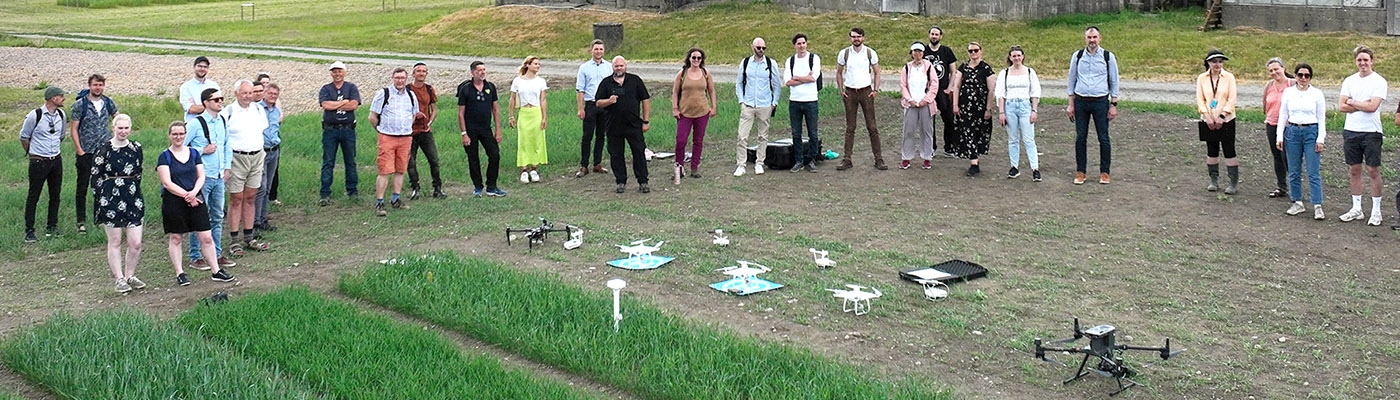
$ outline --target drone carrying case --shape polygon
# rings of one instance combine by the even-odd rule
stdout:
[[[765,164],[768,168],[777,169],[790,169],[796,162],[792,138],[784,138],[775,141],[771,141],[767,143],[765,155]],[[747,162],[756,162],[758,145],[752,145],[747,148]],[[803,144],[809,143],[808,138],[803,138]]]
[[[935,280],[947,283],[963,282],[974,279],[985,277],[988,271],[980,265],[975,263],[955,259],[925,268],[899,272],[900,277],[916,283],[921,280]]]

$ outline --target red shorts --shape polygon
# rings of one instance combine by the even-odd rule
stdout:
[[[406,173],[408,165],[411,144],[412,140],[411,136],[396,136],[379,134],[377,139],[378,151],[376,157],[379,175],[402,174]]]

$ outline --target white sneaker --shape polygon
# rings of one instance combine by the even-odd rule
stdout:
[[[130,287],[134,289],[144,289],[147,285],[136,277],[132,276],[133,277],[127,278],[127,282]]]
[[[737,167],[733,175],[736,177],[739,177],[744,175],[746,171],[745,167],[741,165]]]
[[[1306,211],[1306,209],[1301,201],[1297,201],[1299,202],[1294,202],[1286,212],[1286,214],[1291,216],[1300,214]]]
[[[539,174],[538,174],[537,170],[532,170],[530,171],[529,172],[529,178],[531,182],[539,182],[541,179]]]
[[[1383,221],[1383,216],[1381,212],[1375,212],[1374,210],[1371,216],[1367,223],[1368,225],[1373,226],[1380,226]]]
[[[520,178],[521,183],[529,183],[530,181],[530,176],[528,172],[526,172],[522,171]]]
[[[1355,220],[1360,220],[1366,217],[1365,216],[1360,208],[1353,208],[1346,213],[1338,217],[1343,222],[1349,222]]]
[[[755,167],[755,174],[757,175],[761,175],[765,173],[764,167],[760,164],[756,164]]]
[[[1325,220],[1325,215],[1323,209],[1321,205],[1314,205],[1314,220]]]

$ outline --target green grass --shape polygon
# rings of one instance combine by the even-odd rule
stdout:
[[[0,400],[25,400],[24,398],[17,394],[7,391],[3,391],[5,392],[0,392]]]
[[[61,6],[90,8],[95,9],[106,9],[120,7],[134,7],[154,5],[158,4],[165,5],[182,4],[196,2],[229,1],[230,0],[57,0],[57,4]]]
[[[7,367],[46,387],[60,397],[79,399],[157,399],[161,398],[208,399],[310,399],[319,397],[296,380],[242,358],[234,352],[210,343],[172,323],[126,309],[100,311],[81,317],[58,313],[44,323],[13,335],[0,344],[0,357]]]
[[[526,372],[505,370],[497,360],[484,355],[466,355],[438,333],[394,321],[382,314],[361,311],[346,303],[330,300],[302,288],[290,288],[267,293],[254,294],[224,303],[198,307],[178,317],[178,323],[230,348],[237,348],[246,356],[298,373],[300,377],[335,398],[423,399],[428,398],[460,399],[471,398],[511,399],[579,399],[588,397],[557,382],[546,382]]]
[[[341,291],[426,320],[500,346],[509,351],[620,388],[644,398],[734,399],[738,398],[791,399],[832,398],[947,398],[933,385],[901,381],[900,385],[868,377],[852,366],[819,357],[808,350],[762,342],[705,327],[664,314],[651,305],[624,298],[621,332],[612,332],[610,293],[584,290],[540,274],[520,272],[494,262],[477,259],[459,259],[447,252],[425,256],[403,256],[401,262],[370,266],[360,273],[347,276],[340,282]]]

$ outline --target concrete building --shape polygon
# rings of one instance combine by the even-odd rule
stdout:
[[[1270,30],[1299,32],[1334,31],[1350,31],[1371,34],[1400,35],[1400,24],[1396,24],[1399,11],[1396,6],[1396,0],[1223,0],[1223,23],[1228,27],[1252,26]]]
[[[1126,9],[1156,9],[1168,5],[1199,3],[1201,0],[770,0],[788,9],[798,12],[849,11],[868,13],[904,13],[926,15],[954,15],[984,18],[1017,20],[1043,18],[1062,14],[1116,12]],[[586,4],[614,8],[634,9],[657,12],[671,12],[701,0],[581,0]],[[496,0],[496,5],[513,4],[537,4],[558,3],[562,0]]]

